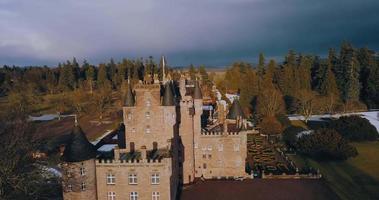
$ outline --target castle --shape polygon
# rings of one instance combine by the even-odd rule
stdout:
[[[224,104],[217,101],[217,112],[207,112],[207,117],[204,112],[202,92],[198,81],[188,80],[182,76],[176,83],[163,77],[162,81],[148,79],[135,84],[133,90],[129,83],[123,108],[123,120],[118,137],[118,144],[113,150],[112,156],[108,157],[99,156],[94,147],[85,136],[79,125],[75,126],[71,134],[71,140],[65,147],[62,158],[63,179],[62,183],[64,200],[94,199],[121,200],[142,200],[177,199],[179,190],[182,185],[193,183],[197,178],[206,179],[228,177],[245,177],[246,142],[247,124],[237,99],[229,108]]]

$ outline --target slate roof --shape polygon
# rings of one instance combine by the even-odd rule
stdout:
[[[193,98],[196,99],[202,99],[202,94],[201,89],[199,85],[198,81],[195,82],[194,94]]]
[[[71,137],[66,146],[63,154],[62,159],[67,162],[79,162],[91,159],[96,157],[96,150],[94,146],[89,142],[84,133],[80,127],[81,126],[75,126],[72,131],[71,133]]]
[[[237,119],[240,115],[240,117],[244,118],[244,114],[241,107],[239,103],[239,100],[237,99],[235,99],[232,104],[231,109],[230,107],[229,112],[227,116],[227,119]]]
[[[125,105],[123,106],[130,107],[131,107],[135,105],[135,102],[133,92],[132,92],[130,84],[128,84],[128,86],[126,94]]]
[[[169,82],[168,81],[165,85],[164,90],[162,104],[162,106],[174,106],[174,98],[173,91]]]

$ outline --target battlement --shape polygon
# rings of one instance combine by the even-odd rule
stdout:
[[[226,133],[218,131],[210,131],[202,130],[201,133],[202,136],[236,136],[240,135],[240,132],[226,132]]]
[[[135,90],[158,90],[156,89],[160,90],[160,85],[158,84],[143,84],[139,83],[141,84],[136,84],[134,87]]]
[[[170,163],[171,159],[172,158],[163,158],[161,159],[131,159],[127,160],[121,159],[97,159],[96,161],[96,165],[111,165],[115,164],[120,165],[141,165],[145,166],[148,165],[165,164]]]

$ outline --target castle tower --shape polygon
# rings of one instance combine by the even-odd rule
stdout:
[[[194,99],[194,106],[195,110],[194,119],[194,124],[195,140],[195,144],[196,142],[196,136],[199,136],[201,133],[201,116],[203,113],[203,98],[200,86],[199,85],[198,81],[196,81],[195,84],[193,99]]]
[[[97,199],[96,178],[95,160],[96,156],[96,149],[87,139],[81,128],[76,123],[71,133],[71,139],[65,147],[62,158],[63,162],[61,166],[63,170],[62,180],[63,194],[63,200],[68,200]]]

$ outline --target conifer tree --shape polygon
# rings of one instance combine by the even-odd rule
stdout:
[[[108,84],[109,80],[107,75],[107,71],[106,66],[105,64],[100,64],[99,67],[97,77],[97,83],[99,87],[102,87]]]
[[[92,95],[94,87],[94,83],[96,75],[95,72],[95,68],[93,66],[89,66],[89,64],[85,72],[85,77],[87,82],[88,82],[90,88],[90,92]]]
[[[260,53],[259,55],[259,59],[257,68],[258,82],[258,89],[261,90],[263,89],[263,77],[265,73],[265,59],[263,53]]]
[[[357,59],[356,54],[352,46],[348,43],[344,42],[341,47],[340,60],[339,66],[340,70],[339,73],[343,73],[338,75],[340,76],[338,77],[342,77],[343,82],[339,84],[341,84],[341,91],[342,99],[344,102],[351,101],[358,101],[359,99],[360,90],[359,75],[359,64]]]

